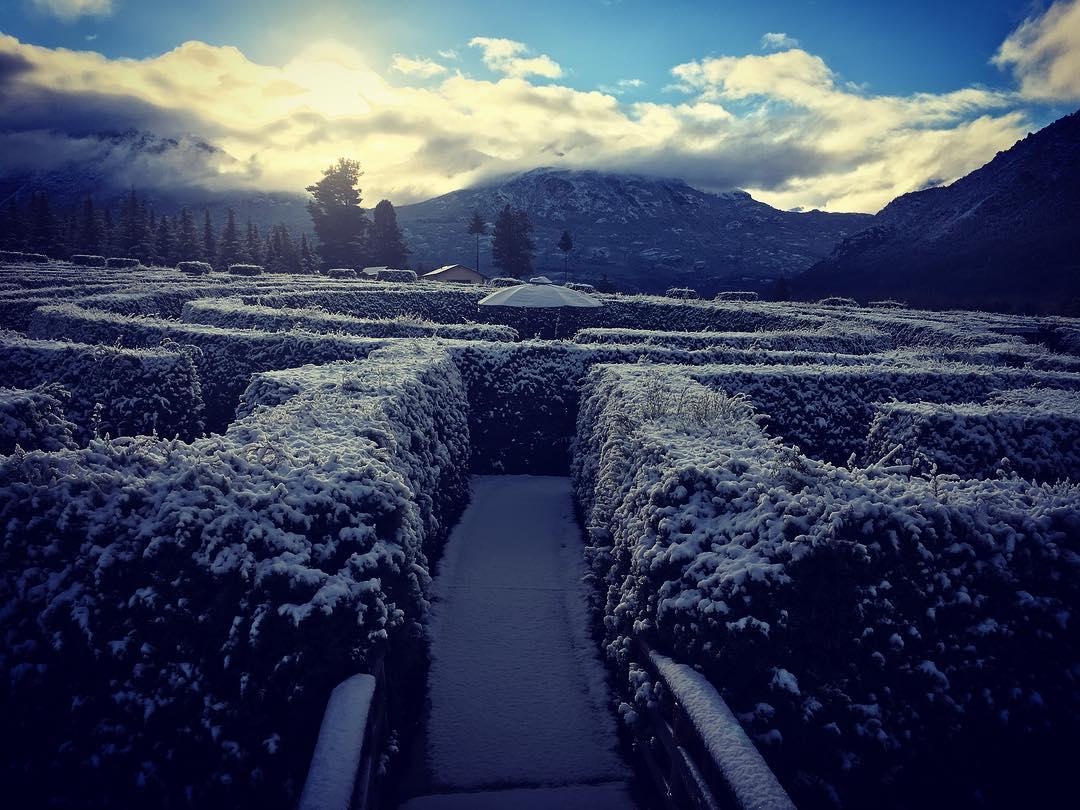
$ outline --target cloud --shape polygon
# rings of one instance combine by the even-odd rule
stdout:
[[[1003,69],[1010,69],[1020,84],[1020,94],[1026,98],[1041,101],[1075,101],[1080,99],[1080,0],[1058,0],[1044,13],[1029,18],[1004,41],[992,59],[992,63]]]
[[[436,52],[440,57],[444,59],[453,61],[458,59],[459,55],[455,49],[449,48],[451,49],[441,49]]]
[[[783,50],[800,47],[798,39],[789,36],[785,33],[781,32],[767,32],[761,38],[761,48],[764,50]]]
[[[354,156],[364,164],[364,198],[407,203],[545,164],[682,177],[696,187],[718,191],[738,187],[775,206],[875,211],[898,195],[934,181],[951,181],[984,163],[1032,128],[1013,93],[974,88],[903,96],[873,95],[838,78],[823,58],[800,49],[695,60],[671,69],[685,97],[660,101],[568,87],[510,63],[533,60],[524,45],[510,40],[482,40],[485,62],[502,65],[497,78],[476,78],[449,71],[430,76],[393,69],[376,72],[356,50],[332,41],[314,43],[280,66],[255,62],[236,48],[189,41],[166,53],[145,59],[111,59],[95,52],[39,47],[0,33],[0,172],[59,169],[67,162],[89,161],[138,184],[186,182],[210,189],[302,190],[338,155]],[[642,86],[630,77],[612,86],[617,91]]]
[[[390,69],[406,75],[412,75],[424,78],[429,78],[446,72],[446,66],[427,58],[412,58],[399,54],[394,54]]]
[[[72,22],[84,16],[95,16],[102,17],[110,15],[113,11],[113,5],[112,0],[32,0],[33,6],[42,12],[55,17],[65,22]]]
[[[597,88],[602,92],[612,95],[620,96],[629,91],[641,88],[646,84],[642,79],[635,78],[629,79],[621,79],[616,81],[614,85],[601,85]]]
[[[490,70],[512,77],[521,78],[531,75],[554,79],[561,76],[563,71],[560,65],[546,55],[531,57],[524,56],[530,51],[524,43],[504,38],[475,37],[469,41],[469,46],[481,48],[483,62]]]

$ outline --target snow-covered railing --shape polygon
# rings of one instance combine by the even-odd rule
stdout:
[[[653,739],[643,741],[638,747],[652,779],[670,808],[694,808],[698,810],[794,810],[795,805],[715,688],[696,670],[653,651],[644,641],[638,640],[641,662],[651,678],[663,686],[645,713],[647,728]]]
[[[378,757],[386,727],[385,669],[381,657],[373,668],[375,674],[356,674],[345,680],[333,690],[328,701],[297,810],[364,810],[379,806]]]

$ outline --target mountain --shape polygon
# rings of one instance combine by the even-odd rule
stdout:
[[[492,275],[490,234],[497,212],[506,204],[527,211],[534,228],[536,272],[560,277],[563,272],[563,254],[555,247],[563,230],[570,231],[575,246],[570,261],[570,279],[595,282],[605,276],[623,290],[660,291],[674,285],[689,285],[706,294],[722,288],[759,288],[779,276],[797,273],[828,253],[838,240],[863,228],[871,216],[863,214],[799,213],[776,210],[740,190],[717,194],[700,191],[680,180],[546,168],[533,170],[487,186],[456,191],[419,203],[396,208],[412,254],[410,261],[427,269],[449,263],[475,264],[475,240],[464,231],[474,211],[479,211],[489,224],[489,235],[481,239],[481,271]]]
[[[228,207],[235,208],[242,223],[249,218],[263,229],[283,221],[296,233],[311,231],[311,221],[306,209],[307,193],[265,192],[241,186],[245,169],[220,149],[196,137],[168,138],[135,129],[117,132],[98,132],[80,137],[66,159],[62,150],[46,159],[29,160],[17,155],[0,156],[0,202],[14,194],[25,200],[32,191],[47,191],[51,207],[57,212],[80,205],[89,193],[97,204],[115,207],[132,186],[157,212],[172,215],[186,205],[198,214],[207,207],[217,223],[224,221]],[[233,188],[209,190],[207,184],[220,185],[222,171],[231,172],[240,182]],[[30,172],[21,167],[37,163],[49,166]]]
[[[864,230],[840,242],[832,253],[791,282],[797,296],[808,298],[839,294],[864,299],[892,297],[920,306],[977,307],[1051,312],[1074,311],[1080,298],[1080,110],[1019,141],[979,169],[945,187],[937,187],[900,196],[878,213]]]

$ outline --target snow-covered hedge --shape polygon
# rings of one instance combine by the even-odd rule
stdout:
[[[689,349],[703,349],[721,347],[817,352],[866,353],[886,348],[885,336],[871,328],[857,328],[841,330],[823,330],[752,332],[700,332],[656,331],[620,328],[586,328],[578,331],[573,340],[577,343],[661,345]]]
[[[0,377],[7,385],[28,388],[46,384],[61,385],[70,395],[64,406],[65,417],[77,426],[77,438],[83,442],[93,435],[140,435],[155,432],[160,436],[189,439],[202,433],[204,413],[200,381],[191,357],[174,344],[149,350],[117,349],[110,340],[103,345],[88,345],[51,340],[35,340],[10,332],[0,332]]]
[[[486,324],[441,324],[404,317],[382,320],[369,320],[312,309],[264,307],[244,304],[240,299],[215,299],[192,300],[185,304],[181,316],[182,321],[232,328],[248,328],[269,331],[283,331],[297,328],[321,333],[332,332],[373,337],[415,337],[436,336],[448,338],[499,341],[512,341],[517,339],[517,333],[510,327]]]
[[[357,270],[353,268],[331,268],[326,271],[326,275],[331,278],[357,278],[359,274]]]
[[[1010,391],[991,397],[986,404],[962,403],[891,402],[879,405],[870,427],[867,448],[868,458],[879,458],[901,446],[892,456],[897,463],[916,463],[926,472],[935,464],[938,472],[985,479],[1003,472],[1014,472],[1025,478],[1051,482],[1061,479],[1080,481],[1080,391],[1032,388]]]
[[[743,393],[751,398],[760,413],[767,415],[770,433],[818,458],[842,464],[853,454],[861,457],[866,445],[866,438],[877,404],[894,399],[946,403],[981,401],[996,391],[1036,385],[1080,389],[1080,374],[1006,369],[938,363],[912,367],[833,365],[761,366],[702,366],[689,370],[692,377],[710,387],[730,394]]]
[[[836,296],[822,298],[815,303],[820,306],[837,307],[860,307],[859,303],[854,299],[846,297]]]
[[[263,274],[265,268],[261,265],[241,263],[229,265],[227,269],[229,274],[239,276],[254,276]]]
[[[595,294],[597,291],[594,285],[585,283],[575,282],[566,282],[564,286],[570,289],[589,294]]]
[[[141,263],[138,258],[122,257],[109,257],[106,261],[107,267],[112,268],[131,268],[140,267]]]
[[[665,297],[684,300],[695,300],[699,298],[699,294],[695,289],[682,287],[672,287],[665,290]]]
[[[26,260],[24,258],[26,254],[20,251],[0,250],[0,263],[15,263]]]
[[[883,469],[848,470],[811,459],[764,437],[744,404],[687,381],[685,371],[624,366],[593,369],[583,392],[573,470],[575,488],[594,538],[588,553],[604,606],[605,650],[629,682],[628,695],[640,689],[643,673],[635,666],[633,638],[641,635],[662,652],[698,667],[718,688],[800,806],[967,806],[976,801],[1002,807],[1072,789],[1067,754],[1075,740],[1078,695],[1074,680],[1079,651],[1071,614],[1080,599],[1080,487],[1031,484],[1018,478],[980,481],[902,476]]]
[[[499,288],[517,286],[525,283],[523,280],[511,277],[494,277],[489,282],[490,286]]]
[[[6,643],[0,661],[0,693],[5,724],[3,772],[6,796],[40,796],[64,806],[185,807],[294,806],[330,689],[385,650],[390,667],[399,648],[417,642],[426,608],[428,550],[436,548],[465,502],[469,451],[463,386],[446,352],[413,344],[341,371],[335,384],[308,388],[275,407],[260,409],[221,435],[186,444],[140,438],[91,443],[88,449],[0,458],[0,628]]]
[[[186,273],[194,275],[207,275],[213,270],[209,263],[201,261],[181,261],[176,266],[177,270]]]
[[[68,395],[66,391],[58,386],[46,385],[31,390],[0,388],[0,455],[12,454],[18,446],[24,450],[40,450],[51,451],[74,447],[74,434],[77,427],[65,418],[63,404]]]
[[[70,257],[70,263],[77,266],[94,267],[106,267],[106,258],[103,256],[88,254],[75,254]]]
[[[383,268],[377,271],[376,280],[382,282],[395,282],[399,283],[404,282],[409,283],[417,281],[416,271],[408,270],[387,268]]]
[[[882,300],[869,301],[867,305],[871,308],[890,309],[902,309],[907,307],[907,303],[890,299],[884,299]]]
[[[71,303],[39,308],[31,318],[30,333],[35,336],[55,335],[86,343],[114,344],[118,341],[124,346],[155,347],[165,343],[196,348],[191,355],[198,374],[206,409],[207,430],[220,431],[231,421],[240,395],[254,372],[348,359],[361,359],[387,342],[377,339],[296,331],[273,333],[243,329],[229,329],[150,318],[139,318],[85,309]]]
[[[730,302],[735,301],[757,301],[761,299],[759,293],[752,291],[720,291],[715,295],[714,300],[723,302],[724,301]]]

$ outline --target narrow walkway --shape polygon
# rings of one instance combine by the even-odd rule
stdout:
[[[406,802],[408,810],[499,807],[634,808],[626,783],[630,776],[616,749],[616,733],[602,666],[588,630],[579,531],[574,519],[569,478],[524,476],[474,476],[472,501],[450,538],[435,589],[431,630],[430,713],[426,733],[427,780],[431,794]]]

